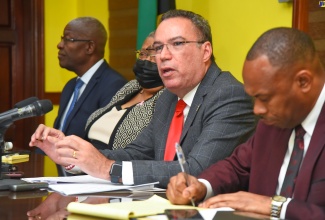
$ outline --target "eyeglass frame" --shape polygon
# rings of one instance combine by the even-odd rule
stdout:
[[[155,55],[160,55],[162,51],[164,48],[165,45],[166,47],[167,48],[169,52],[171,52],[168,46],[169,45],[173,47],[182,45],[183,47],[186,44],[193,43],[202,44],[206,42],[207,41],[190,41],[185,40],[181,41],[174,41],[170,43],[162,44],[154,43],[153,45],[153,49],[151,49],[155,51]],[[162,49],[161,47],[160,52],[157,52],[157,47],[159,47],[162,46]],[[181,45],[174,45],[175,43],[179,43]],[[155,44],[158,44],[158,46],[155,46]]]
[[[93,42],[93,40],[79,39],[69,38],[62,36],[61,37],[61,41],[66,42],[72,42],[70,43],[79,42]]]
[[[136,53],[137,59],[142,59],[144,58],[140,58],[140,53],[141,53],[145,54],[145,58],[143,59],[147,59],[148,57],[151,58],[156,56],[156,54],[151,54],[144,52],[147,51],[154,51],[154,49],[150,48],[148,48],[144,50],[136,50],[135,53]]]

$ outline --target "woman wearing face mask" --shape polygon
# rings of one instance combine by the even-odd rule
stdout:
[[[154,33],[150,33],[144,42],[140,51],[137,51],[138,57],[133,69],[136,79],[129,82],[122,88],[119,90],[108,105],[94,112],[89,118],[86,127],[86,132],[93,145],[100,149],[112,149],[123,148],[134,140],[143,129],[147,126],[151,119],[156,101],[162,92],[163,88],[163,83],[159,75],[156,63],[155,62],[155,57],[151,55],[152,51],[153,37]]]

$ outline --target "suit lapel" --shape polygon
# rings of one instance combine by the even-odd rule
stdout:
[[[261,187],[262,192],[265,191],[266,195],[274,195],[276,192],[276,188],[278,184],[278,179],[280,171],[288,146],[289,141],[292,131],[292,129],[287,129],[283,130],[275,129],[277,130],[273,130],[274,134],[267,134],[274,138],[277,141],[273,141],[265,142],[265,140],[262,136],[262,143],[260,144],[264,145],[263,149],[271,149],[268,160],[269,161],[271,162],[265,164],[268,166],[264,169],[264,172],[267,171],[267,175],[261,175],[265,177],[265,179],[263,178],[264,183],[260,184],[259,182],[259,187]],[[269,147],[265,145],[273,145]]]
[[[104,66],[107,65],[105,61],[104,63],[100,65],[100,66],[96,71],[86,86],[85,90],[83,92],[76,103],[68,118],[67,119],[65,128],[67,128],[70,122],[74,116],[79,110],[82,106],[83,103],[86,99],[89,94],[93,89],[96,85],[103,71]]]
[[[71,97],[73,93],[76,82],[76,77],[72,79],[62,93],[60,99],[60,104],[57,118],[55,123],[55,127],[58,128],[59,128],[61,119],[64,112],[67,107],[68,104]]]
[[[321,152],[323,150],[325,143],[325,106],[324,103],[315,127],[306,155],[303,161],[302,166],[298,175],[294,192],[294,196],[298,199],[304,201],[307,199],[309,188],[311,184],[311,179],[313,172],[315,166]]]
[[[212,63],[207,72],[204,78],[201,82],[197,90],[192,103],[187,117],[183,128],[180,140],[180,144],[182,141],[187,133],[201,106],[204,100],[204,96],[211,90],[218,75],[221,74],[221,70],[219,69],[215,63]]]

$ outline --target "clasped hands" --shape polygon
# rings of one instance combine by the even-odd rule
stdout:
[[[190,204],[191,198],[194,198],[199,207],[206,208],[212,208],[229,207],[239,211],[247,212],[265,216],[270,216],[271,208],[271,198],[269,197],[242,191],[234,193],[220,194],[203,201],[207,193],[207,189],[205,185],[196,178],[190,175],[187,175],[188,177],[189,186],[188,186],[183,172],[171,178],[166,192],[167,198],[174,204]]]
[[[106,179],[110,179],[109,174],[110,167],[115,162],[108,159],[91,144],[79,137],[74,135],[69,136],[65,136],[64,133],[56,129],[48,127],[42,124],[40,124],[33,135],[31,136],[31,140],[28,146],[35,146],[39,148],[45,152],[54,162],[58,164],[66,167],[70,165],[75,165],[79,167],[82,171],[92,176],[99,178]]]

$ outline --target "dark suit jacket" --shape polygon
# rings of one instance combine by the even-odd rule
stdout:
[[[73,134],[87,140],[87,136],[85,131],[85,127],[88,117],[96,110],[107,105],[115,94],[127,81],[118,73],[110,67],[106,61],[104,61],[97,70],[92,77],[87,85],[85,89],[79,98],[73,110],[70,114],[66,122],[65,130],[64,128],[63,132],[67,135],[71,135]],[[61,96],[59,109],[57,117],[54,124],[54,128],[58,129],[60,125],[61,118],[68,103],[73,93],[76,82],[76,78],[73,78],[66,84],[62,92]]]
[[[183,129],[180,142],[189,166],[189,172],[196,176],[210,165],[230,155],[236,146],[250,137],[255,128],[255,118],[252,111],[252,99],[244,92],[243,85],[239,82],[228,72],[222,72],[214,62],[209,68],[204,78],[201,82],[196,92],[186,120]],[[182,171],[178,161],[165,162],[164,159],[165,146],[169,128],[178,98],[175,94],[165,90],[157,101],[153,118],[149,124],[137,138],[134,142],[128,145],[125,149],[107,150],[102,151],[108,158],[123,161],[132,161],[133,167],[133,173],[135,184],[150,182],[159,181],[161,187],[166,187],[170,177]]]
[[[258,194],[269,196],[274,196],[278,182],[278,177],[285,155],[292,129],[282,129],[266,125],[260,121],[253,137],[245,143],[239,146],[230,157],[213,165],[198,177],[208,180],[211,184],[215,194],[234,192],[243,190]],[[306,154],[297,178],[294,193],[294,198],[288,205],[286,215],[286,219],[325,219],[325,153],[324,149],[325,143],[325,108],[324,105],[317,122]]]

